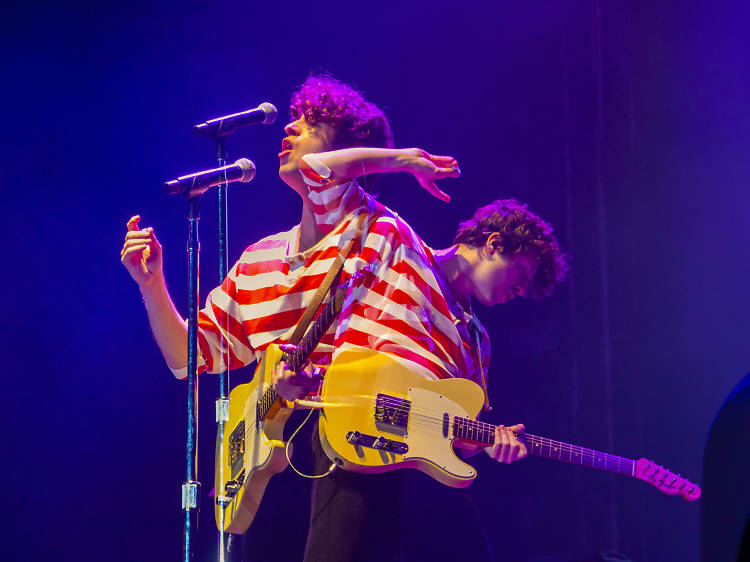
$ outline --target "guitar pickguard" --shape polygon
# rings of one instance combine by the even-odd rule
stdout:
[[[459,404],[437,392],[423,388],[409,388],[407,394],[412,405],[407,434],[405,440],[410,449],[404,456],[404,460],[418,460],[431,463],[454,477],[464,479],[473,479],[476,475],[474,468],[458,459],[452,449],[452,438],[450,432],[446,437],[442,429],[442,424],[436,425],[434,421],[428,421],[424,419],[428,415],[432,417],[439,411],[441,421],[446,412],[452,420],[454,416],[467,417],[468,413]]]

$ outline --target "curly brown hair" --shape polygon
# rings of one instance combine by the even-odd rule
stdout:
[[[324,123],[331,125],[337,132],[333,142],[334,148],[346,148],[356,146],[364,146],[393,148],[393,138],[389,123],[382,111],[376,106],[364,99],[363,95],[353,88],[326,74],[316,74],[308,77],[302,85],[291,95],[290,116],[293,121],[304,115],[309,124]]]
[[[500,234],[500,243],[496,246],[500,252],[506,254],[526,253],[534,257],[538,263],[537,271],[530,285],[528,294],[537,299],[549,296],[557,284],[564,280],[569,270],[569,257],[563,253],[550,224],[528,210],[526,205],[514,199],[501,199],[479,208],[470,219],[460,224],[453,243],[479,247],[483,246],[492,233]]]

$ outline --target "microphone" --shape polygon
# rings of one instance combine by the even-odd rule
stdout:
[[[175,180],[164,183],[164,189],[169,194],[177,194],[189,197],[200,195],[213,186],[224,183],[241,182],[249,182],[254,178],[256,171],[254,163],[247,158],[240,158],[234,164],[179,177]]]
[[[197,125],[193,129],[195,134],[208,136],[214,138],[228,135],[238,128],[259,123],[264,124],[271,124],[275,122],[277,115],[277,109],[273,104],[265,102],[253,109],[213,119]]]

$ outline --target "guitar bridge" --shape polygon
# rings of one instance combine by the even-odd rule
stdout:
[[[356,446],[366,447],[390,453],[398,454],[402,455],[407,453],[409,448],[406,443],[401,442],[386,438],[382,435],[377,437],[356,431],[348,431],[346,438],[349,443]]]

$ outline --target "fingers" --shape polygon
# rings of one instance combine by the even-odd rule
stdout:
[[[141,260],[142,253],[145,249],[148,253],[144,255],[147,259],[151,254],[151,246],[159,243],[155,241],[152,228],[143,230],[131,230],[126,233],[125,241],[121,251],[121,262],[127,258],[134,263]]]
[[[146,239],[146,237],[160,247],[155,235],[153,227],[148,227],[143,229],[139,229],[139,223],[141,219],[140,215],[135,215],[129,219],[126,224],[127,231],[126,236],[126,240]]]
[[[287,400],[294,400],[302,397],[315,388],[316,384],[320,381],[321,377],[316,371],[318,369],[308,362],[302,370],[295,372],[288,369],[288,365],[282,361],[274,368],[272,379],[274,390],[281,396]]]
[[[127,223],[127,230],[129,231],[133,231],[138,230],[138,224],[141,218],[140,215],[136,215],[132,217],[131,217]]]
[[[125,236],[126,243],[131,242],[149,242],[154,239],[153,230],[150,228],[148,229],[132,231],[128,231]]]
[[[141,260],[144,251],[148,249],[148,244],[139,243],[141,244],[128,245],[124,246],[121,252],[121,262],[125,263],[127,261],[134,263],[139,263]]]
[[[457,161],[453,157],[432,155],[421,149],[414,149],[416,152],[416,159],[414,162],[414,167],[410,170],[423,188],[435,197],[445,202],[449,202],[451,199],[450,195],[438,188],[435,181],[450,177],[457,178],[460,174]]]
[[[445,177],[458,177],[460,174],[459,164],[455,158],[448,156],[442,156],[432,155],[422,150],[420,155],[430,162],[434,166],[437,179],[441,179]]]
[[[155,235],[152,227],[140,230],[130,230],[126,233],[125,240],[121,254],[131,246],[143,244],[147,244],[151,253],[155,256],[160,256],[162,248]]]
[[[460,169],[457,161],[455,158],[448,156],[438,156],[428,155],[430,160],[436,166],[436,172],[439,177],[458,177],[460,174]]]
[[[424,152],[424,156],[433,162],[437,167],[458,168],[458,163],[456,159],[452,157],[448,156],[431,155],[431,154]]]
[[[434,181],[425,181],[424,183],[420,182],[423,188],[435,197],[445,202],[450,202],[451,198],[450,195],[439,189]]]
[[[521,459],[527,456],[528,452],[524,443],[518,440],[516,434],[522,432],[525,428],[522,423],[509,427],[502,425],[496,427],[495,436],[495,444],[488,452],[490,456],[499,462],[508,464]]]
[[[524,433],[525,429],[525,425],[523,424],[517,424],[513,426],[510,426],[508,429],[516,434]]]
[[[456,178],[460,176],[460,169],[452,167],[443,167],[435,169],[435,173],[436,179],[443,179],[447,177],[451,177]]]

